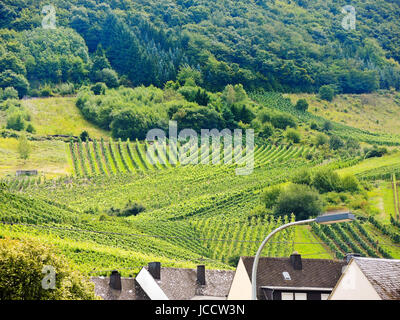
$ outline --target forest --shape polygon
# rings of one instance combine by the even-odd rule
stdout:
[[[329,86],[338,93],[366,93],[381,89],[400,88],[400,51],[397,45],[400,39],[400,26],[396,22],[400,14],[399,2],[393,1],[355,1],[351,4],[356,8],[356,29],[344,30],[340,24],[345,15],[340,10],[347,2],[330,0],[240,1],[145,0],[69,1],[56,0],[51,3],[55,8],[56,29],[43,30],[41,24],[46,14],[41,10],[49,1],[5,0],[0,3],[0,88],[15,87],[21,97],[27,94],[35,96],[39,88],[68,82],[76,84],[101,81],[115,87],[116,79],[125,86],[153,85],[162,88],[168,80],[176,81],[181,65],[187,65],[197,72],[198,84],[211,91],[222,91],[227,84],[242,84],[246,90],[264,89],[268,91],[295,92],[317,92],[323,86]]]

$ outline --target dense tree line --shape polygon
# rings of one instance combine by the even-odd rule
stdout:
[[[200,81],[205,88],[212,91],[222,91],[227,84],[242,83],[247,90],[262,87],[268,90],[291,91],[318,91],[321,86],[329,85],[338,93],[353,93],[370,92],[380,88],[400,88],[400,49],[399,45],[400,27],[397,21],[400,11],[398,2],[380,0],[355,1],[351,4],[357,8],[356,30],[344,30],[340,24],[344,16],[340,11],[345,1],[323,0],[309,1],[256,1],[232,0],[222,1],[193,0],[89,1],[74,0],[70,1],[55,0],[58,27],[73,28],[84,40],[89,53],[93,57],[100,46],[110,64],[106,69],[116,71],[124,85],[154,85],[160,87],[169,80],[176,80],[180,67],[185,64],[200,72]],[[8,36],[2,37],[0,50],[17,51],[22,42],[28,42],[26,54],[39,48],[30,44],[42,33],[34,30],[41,27],[41,8],[34,0],[24,0],[17,2],[7,0],[0,3],[0,28],[7,28],[26,36],[14,41]],[[66,53],[57,58],[48,59],[45,65],[56,64],[57,74],[49,73],[45,81],[81,81],[91,74],[83,49],[79,53]],[[8,80],[0,85],[4,87],[7,81],[19,82],[19,93],[24,93],[22,76],[27,76],[30,82],[44,75],[45,68],[32,69],[32,59],[23,57],[18,59],[8,55],[3,61],[13,73],[4,75]],[[45,51],[33,60],[38,63],[37,59],[48,55]],[[105,71],[103,77],[110,78],[110,71]],[[72,43],[81,42],[75,37],[71,37]],[[71,70],[65,70],[65,64],[71,65]],[[34,33],[32,39],[27,39],[30,33]],[[61,47],[65,45],[56,41]]]

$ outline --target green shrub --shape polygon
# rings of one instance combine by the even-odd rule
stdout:
[[[274,207],[281,192],[281,188],[278,186],[274,186],[276,187],[271,187],[269,188],[263,193],[261,198],[263,203],[264,203],[266,208],[270,208]]]
[[[98,82],[90,87],[91,91],[96,95],[103,95],[105,92],[107,88],[107,85],[105,83],[101,82]]]
[[[356,192],[360,190],[360,184],[357,178],[353,175],[350,174],[345,176],[342,179],[342,185],[343,191],[354,192]]]
[[[318,147],[327,143],[328,143],[328,137],[326,135],[322,133],[318,133],[315,137],[315,145]]]
[[[332,135],[329,140],[329,145],[332,150],[336,150],[341,148],[345,145],[344,144],[343,140],[338,137],[339,136],[333,135]]]
[[[322,168],[315,172],[312,179],[312,186],[318,190],[319,192],[324,193],[334,191],[338,192],[342,191],[342,182],[338,174],[332,170],[330,169]]]
[[[291,115],[287,114],[276,114],[278,115],[273,115],[271,118],[271,122],[275,128],[284,129],[285,129],[288,127],[296,128],[296,123],[294,119]]]
[[[364,154],[365,158],[377,157],[381,157],[388,152],[386,148],[384,147],[380,147],[374,146],[371,148],[365,148],[364,150]]]
[[[310,125],[310,128],[313,130],[319,130],[319,127],[317,123],[316,122],[312,122]]]
[[[297,109],[301,111],[307,111],[309,105],[306,99],[299,99],[296,104],[295,107]]]
[[[106,84],[108,88],[116,88],[119,86],[119,82],[118,75],[113,69],[105,68],[100,71],[97,71],[95,75],[95,80],[98,82],[102,82]]]
[[[73,83],[63,83],[59,85],[58,84],[57,89],[58,93],[62,96],[71,95],[75,93],[75,87]]]
[[[23,118],[23,115],[19,112],[14,112],[7,117],[7,121],[6,128],[9,129],[14,129],[12,130],[20,131],[24,130],[25,126],[25,122]]]
[[[324,131],[328,131],[332,130],[333,126],[331,122],[328,120],[326,121],[325,121],[323,125],[323,129]]]
[[[60,255],[53,249],[36,240],[14,240],[7,238],[0,240],[0,300],[77,300],[81,299],[88,300],[93,300],[97,298],[94,293],[94,285],[82,275],[70,267],[70,262]],[[42,273],[44,266],[52,266],[55,270],[56,274],[55,283],[55,288],[46,290],[42,286],[42,282],[46,274]]]
[[[81,141],[85,142],[88,141],[89,137],[89,133],[85,130],[80,134],[80,137]]]
[[[306,169],[301,169],[292,176],[291,181],[296,184],[300,184],[311,185],[312,181],[312,176],[310,170]]]
[[[40,92],[40,96],[43,97],[50,97],[54,96],[51,86],[47,85],[46,85],[42,87],[39,92]]]
[[[36,131],[34,127],[31,123],[28,123],[27,128],[26,126],[26,131],[30,133],[35,133]]]
[[[324,100],[331,101],[333,100],[335,94],[335,90],[329,85],[323,85],[325,86],[321,86],[319,90],[319,97]]]
[[[13,99],[17,99],[19,98],[18,93],[18,91],[12,87],[8,87],[4,89],[3,94],[3,98],[4,100]]]
[[[274,209],[274,214],[279,216],[283,216],[292,213],[296,216],[296,220],[300,220],[307,219],[318,215],[322,212],[323,208],[323,203],[321,198],[318,192],[310,187],[305,185],[292,184],[287,188],[281,192],[277,200],[277,203]]]
[[[108,215],[113,216],[124,217],[135,216],[144,211],[145,211],[145,207],[141,204],[135,202],[134,204],[130,199],[123,209],[116,208],[112,207],[107,211]]]
[[[262,124],[260,129],[259,130],[259,136],[263,138],[268,138],[273,135],[274,129],[274,128],[271,123],[267,122]]]
[[[5,70],[4,72],[0,73],[0,87],[4,88],[11,87],[12,87],[18,91],[18,97],[21,98],[27,94],[29,88],[29,84],[27,80],[24,75],[14,73],[13,71],[9,70]]]
[[[301,138],[300,135],[300,134],[297,130],[290,128],[286,130],[286,139],[287,137],[288,141],[292,141],[294,143],[299,143]]]

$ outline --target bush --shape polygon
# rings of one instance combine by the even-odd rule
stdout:
[[[324,100],[331,101],[333,100],[335,94],[335,90],[329,85],[323,85],[325,86],[321,86],[319,90],[319,97]]]
[[[25,121],[24,123],[23,115],[19,112],[15,112],[8,116],[7,121],[6,128],[8,129],[12,129],[17,131],[21,131],[24,130],[25,126]]]
[[[360,184],[357,178],[353,175],[347,175],[342,178],[342,185],[343,191],[347,191],[352,193],[360,190]]]
[[[89,133],[85,130],[80,134],[80,139],[84,142],[88,141],[89,137]]]
[[[328,137],[326,135],[322,133],[318,133],[315,137],[315,145],[318,147],[327,143],[328,143]]]
[[[300,135],[300,134],[297,130],[293,129],[288,129],[286,132],[286,138],[294,143],[299,143],[301,138]]]
[[[0,240],[0,256],[1,260],[0,269],[0,300],[79,300],[77,299],[92,300],[97,299],[94,293],[94,285],[87,279],[77,271],[73,270],[70,266],[70,262],[63,257],[58,255],[55,250],[35,240],[14,240],[6,238]],[[55,289],[44,290],[41,283],[46,275],[42,271],[44,266],[52,266],[55,270],[56,274],[55,281]]]
[[[26,128],[26,131],[30,133],[35,133],[36,131],[32,124],[30,123],[29,123]]]
[[[28,159],[32,150],[32,148],[30,144],[25,135],[22,134],[19,138],[18,141],[18,151],[20,158],[24,160]]]
[[[228,262],[229,265],[233,267],[237,267],[238,263],[240,259],[240,255],[236,255],[236,256],[229,257]]]
[[[259,136],[263,138],[268,138],[273,135],[274,129],[274,128],[271,123],[263,123],[259,131]]]
[[[310,126],[311,129],[314,130],[319,130],[319,127],[317,123],[316,122],[312,122]]]
[[[280,216],[284,216],[291,213],[295,214],[296,220],[300,220],[307,219],[318,215],[322,212],[323,208],[323,203],[319,193],[315,190],[306,185],[302,185],[292,184],[286,189],[281,192],[277,200],[277,203],[274,210],[274,214]]]
[[[269,188],[262,194],[262,201],[265,205],[266,208],[270,208],[274,207],[281,192],[281,188],[277,186]]]
[[[323,129],[324,131],[328,131],[332,130],[333,126],[331,122],[327,120],[328,121],[325,121],[323,125]]]
[[[142,205],[138,203],[132,203],[130,199],[123,209],[115,208],[111,207],[109,211],[108,209],[108,214],[112,216],[125,217],[131,216],[135,216],[144,211],[145,211],[145,207]]]
[[[358,141],[355,139],[351,137],[346,140],[346,144],[345,144],[347,149],[358,149],[356,150],[360,149],[360,145]]]
[[[50,97],[54,96],[52,89],[50,85],[46,85],[41,88],[40,87],[39,94],[42,97]]]
[[[61,85],[57,86],[57,89],[60,95],[62,96],[71,95],[75,93],[75,87],[73,83],[62,83]]]
[[[342,148],[344,146],[344,142],[338,136],[334,135],[332,135],[329,140],[329,145],[332,150],[336,150]]]
[[[291,181],[296,184],[300,184],[311,185],[312,181],[312,176],[310,170],[306,169],[301,169],[301,170],[297,172],[292,176]]]
[[[307,111],[309,105],[306,99],[299,99],[296,104],[295,107],[297,109],[301,111]]]
[[[324,193],[334,191],[338,192],[342,191],[342,182],[338,174],[332,170],[330,169],[323,168],[315,172],[312,179],[312,186],[318,190],[319,192]]]
[[[91,91],[96,95],[103,95],[105,92],[107,88],[107,85],[105,83],[101,82],[98,82],[90,87]]]
[[[27,94],[29,86],[29,84],[27,80],[24,76],[20,74],[16,74],[10,70],[6,70],[0,74],[0,87],[4,88],[11,87],[12,87],[18,91],[18,95],[20,99],[21,98]]]
[[[271,121],[271,114],[267,111],[264,110],[262,111],[258,114],[258,117],[262,123],[269,122]]]
[[[387,149],[384,147],[379,147],[373,146],[372,148],[368,148],[364,149],[365,158],[377,157],[381,157],[385,154],[387,153]]]
[[[4,89],[3,94],[3,100],[13,99],[17,99],[19,98],[18,93],[18,91],[12,87],[8,87]]]
[[[113,69],[105,68],[100,71],[96,72],[95,77],[96,81],[105,83],[108,88],[116,88],[119,86],[119,82],[118,75]]]
[[[296,128],[296,123],[294,119],[291,115],[287,114],[276,114],[278,115],[273,115],[271,118],[271,122],[275,128],[284,129],[285,129],[288,127]]]

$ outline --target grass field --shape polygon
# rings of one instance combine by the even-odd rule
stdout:
[[[294,104],[299,98],[305,98],[309,104],[309,111],[314,114],[321,115],[326,118],[333,121],[345,124],[349,126],[374,132],[382,132],[394,134],[400,134],[400,128],[398,121],[400,114],[400,105],[395,101],[396,93],[386,93],[384,94],[375,93],[371,94],[351,95],[339,95],[331,102],[319,99],[317,95],[305,94],[292,94],[288,95]]]
[[[28,160],[23,160],[19,158],[18,147],[18,140],[13,138],[0,138],[0,176],[5,176],[9,175],[14,176],[16,170],[38,170],[41,175],[43,174],[51,178],[55,176],[70,174],[72,173],[72,168],[68,162],[68,155],[66,151],[66,143],[59,141],[31,141],[32,151]]]
[[[400,152],[395,152],[395,153],[379,158],[371,158],[364,160],[358,164],[354,166],[337,170],[338,174],[342,176],[348,174],[355,174],[355,175],[372,170],[380,168],[392,166],[400,164]]]
[[[58,134],[79,136],[81,132],[85,130],[89,133],[90,137],[97,138],[103,137],[105,138],[110,136],[110,133],[104,130],[98,128],[84,119],[80,113],[79,109],[75,105],[75,97],[59,97],[55,98],[45,98],[25,100],[22,101],[23,106],[29,111],[32,119],[31,121],[36,130],[37,134],[42,135],[56,135]]]

